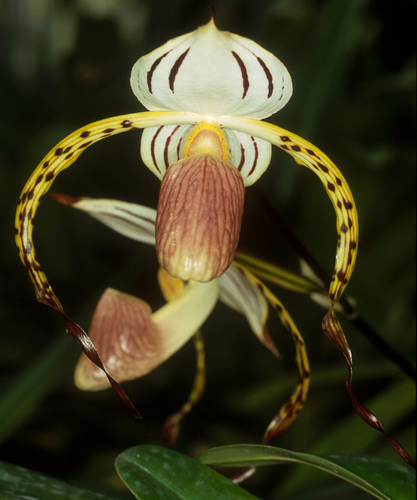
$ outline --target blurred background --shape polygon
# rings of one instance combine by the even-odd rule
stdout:
[[[88,394],[76,390],[71,379],[80,349],[65,332],[60,318],[47,308],[37,304],[31,284],[16,254],[13,237],[14,210],[22,187],[36,165],[57,142],[77,128],[97,119],[142,110],[129,87],[130,68],[141,55],[209,21],[209,4],[190,0],[0,0],[0,203],[2,228],[0,290],[0,459],[34,469],[80,486],[131,499],[114,472],[113,462],[118,453],[131,446],[144,443],[159,444],[162,421],[184,402],[192,383],[195,359],[192,341],[155,372],[124,387],[145,418],[140,423],[133,418],[112,391]],[[355,299],[361,316],[408,361],[415,364],[415,88],[414,1],[398,0],[394,6],[387,0],[212,0],[218,27],[253,39],[283,60],[293,77],[294,96],[286,108],[268,120],[310,140],[332,158],[348,180],[358,206],[361,233],[358,263],[346,294]],[[207,355],[207,387],[202,400],[184,421],[176,450],[192,456],[212,446],[259,442],[272,416],[288,398],[298,378],[291,338],[271,313],[270,330],[283,356],[279,363],[255,338],[243,318],[220,304],[203,328]],[[157,264],[154,249],[119,236],[88,217],[45,198],[38,213],[35,234],[38,257],[68,314],[86,328],[97,300],[109,285],[149,301],[155,309],[164,303],[156,283]],[[306,407],[289,429],[271,443],[294,451],[345,454],[369,453],[400,461],[383,436],[365,425],[353,411],[345,386],[346,369],[342,356],[320,330],[324,311],[307,297],[272,287],[287,307],[304,336],[311,361],[312,385]],[[248,189],[240,248],[298,272],[299,260],[261,200],[267,200],[328,272],[332,272],[336,239],[334,212],[319,180],[280,151],[274,151],[272,164],[256,186]],[[54,183],[53,191],[77,196],[108,197],[155,206],[160,182],[140,163],[138,131],[95,144]],[[358,398],[376,413],[386,430],[415,454],[415,393],[413,381],[377,350],[347,320],[341,321],[354,356],[354,385]],[[318,472],[285,466],[261,469],[245,486],[257,495],[267,499],[367,498],[352,488]]]

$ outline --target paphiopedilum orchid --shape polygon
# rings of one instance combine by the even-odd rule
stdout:
[[[346,181],[334,163],[313,144],[280,127],[261,121],[284,107],[292,95],[291,77],[281,61],[253,41],[228,32],[219,31],[212,18],[209,23],[193,32],[174,39],[138,60],[132,69],[131,84],[134,94],[149,111],[123,115],[98,121],[75,131],[50,151],[34,171],[23,189],[16,213],[16,240],[22,260],[34,284],[38,300],[55,309],[63,317],[68,332],[80,342],[84,352],[106,375],[109,381],[133,412],[138,413],[114,378],[120,372],[107,370],[88,335],[66,315],[37,259],[32,238],[34,217],[41,199],[60,172],[67,168],[91,145],[107,137],[136,129],[142,129],[141,154],[143,162],[161,181],[155,224],[156,251],[160,265],[171,276],[188,282],[180,299],[167,296],[169,303],[151,316],[150,309],[140,306],[141,313],[136,313],[137,304],[110,290],[103,299],[108,304],[125,304],[126,308],[108,307],[116,324],[130,315],[146,317],[150,329],[145,337],[158,348],[159,334],[172,319],[172,309],[183,322],[194,314],[192,304],[198,304],[195,321],[190,321],[190,331],[197,331],[219,297],[225,299],[224,283],[240,276],[248,290],[258,289],[272,303],[295,338],[299,356],[304,357],[302,340],[292,322],[286,317],[282,306],[263,285],[242,266],[231,266],[239,237],[245,188],[254,183],[266,171],[271,159],[271,145],[277,146],[316,174],[323,185],[335,209],[338,235],[335,264],[329,291],[330,309],[323,322],[324,330],[343,352],[349,364],[350,352],[333,309],[348,284],[356,260],[358,237],[358,221],[354,200]],[[259,309],[256,327],[250,322],[248,297],[237,303],[237,287],[232,288],[230,304],[246,314],[253,330],[272,349],[272,344],[264,329],[264,319]],[[303,389],[295,392],[285,420],[287,426],[302,405],[308,384],[308,362],[299,363]],[[141,362],[147,372],[162,361],[160,356],[152,360],[151,350]],[[100,330],[100,313],[93,321],[93,333]],[[256,292],[256,301],[264,311],[266,301]],[[176,349],[164,346],[165,358]],[[274,420],[270,426],[276,430],[279,426]],[[79,370],[78,381],[84,380]]]
[[[294,338],[299,375],[298,383],[290,399],[272,420],[264,436],[264,442],[268,442],[291,423],[303,406],[309,386],[310,372],[304,341],[296,325],[280,300],[243,265],[234,262],[221,276],[206,283],[191,281],[186,282],[173,277],[162,268],[159,269],[158,279],[161,290],[168,303],[154,313],[146,302],[136,297],[109,288],[103,294],[94,313],[89,332],[89,336],[94,343],[108,372],[120,382],[138,378],[152,371],[184,345],[200,328],[219,300],[245,316],[251,329],[258,338],[275,356],[279,357],[279,353],[267,330],[268,302],[276,311],[282,323]],[[155,226],[157,218],[156,210],[136,204],[115,200],[83,198],[79,199],[63,195],[53,194],[54,199],[88,213],[119,233],[138,241],[149,244],[155,244]],[[179,422],[200,396],[204,386],[204,345],[201,337],[197,333],[196,344],[198,360],[196,381],[189,399],[182,409],[168,420],[165,429],[165,442],[171,443],[177,434]],[[75,371],[75,383],[81,390],[101,390],[111,386],[103,371],[82,354]]]

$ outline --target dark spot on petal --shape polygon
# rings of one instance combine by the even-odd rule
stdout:
[[[291,146],[291,148],[292,150],[297,152],[301,151],[301,149],[298,145],[295,145]]]
[[[337,274],[337,277],[342,281],[345,277],[345,272],[341,270],[341,272],[340,270]]]
[[[281,136],[280,138],[283,142],[287,142],[291,140],[290,139],[288,136]]]
[[[328,189],[331,191],[335,191],[335,185],[329,181],[327,184]]]
[[[54,178],[54,173],[52,172],[48,172],[50,173],[47,173],[45,177],[45,181],[49,182],[51,180]]]
[[[123,128],[128,128],[132,126],[132,121],[128,120],[124,120],[121,124]]]
[[[62,154],[63,153],[63,149],[61,148],[57,148],[55,151],[55,156],[58,156]]]
[[[344,222],[341,226],[340,230],[342,230],[340,231],[344,233],[348,232],[348,228]]]
[[[328,173],[329,169],[328,171],[328,167],[319,162],[317,164],[322,171],[326,173]]]
[[[81,133],[80,136],[80,137],[85,138],[89,137],[89,136],[91,132],[89,131],[85,131]]]

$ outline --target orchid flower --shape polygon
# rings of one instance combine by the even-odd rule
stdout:
[[[136,129],[143,129],[140,149],[143,163],[162,181],[156,215],[140,215],[148,223],[149,237],[155,244],[159,264],[167,272],[163,281],[167,283],[173,277],[187,282],[181,296],[174,299],[169,297],[166,305],[154,313],[145,305],[114,291],[106,293],[93,321],[92,336],[104,325],[101,313],[110,303],[111,319],[118,325],[131,317],[133,324],[142,319],[149,327],[145,336],[149,349],[132,372],[132,376],[149,371],[168,357],[201,326],[219,298],[244,314],[256,335],[274,352],[274,347],[265,330],[266,312],[265,298],[273,306],[296,340],[300,380],[284,420],[287,425],[303,405],[308,385],[308,364],[301,336],[282,305],[264,285],[242,265],[232,262],[238,242],[246,188],[258,180],[270,164],[272,145],[277,146],[315,174],[323,185],[335,209],[338,238],[334,270],[328,293],[330,308],[323,322],[324,331],[341,349],[349,363],[349,348],[333,309],[348,284],[355,264],[358,240],[358,223],[356,207],[348,184],[336,166],[324,153],[304,139],[278,126],[261,121],[285,107],[292,94],[292,81],[287,69],[278,58],[249,39],[227,32],[219,31],[212,18],[209,23],[193,32],[173,39],[137,61],[131,73],[131,87],[137,98],[149,110],[97,121],[73,132],[50,151],[33,172],[22,191],[16,214],[16,241],[21,259],[35,287],[38,300],[56,310],[64,319],[67,331],[77,339],[88,358],[101,369],[118,394],[138,417],[138,412],[115,379],[122,373],[108,358],[104,365],[92,341],[82,328],[68,317],[49,283],[36,255],[33,240],[33,222],[40,202],[60,172],[67,168],[91,145],[107,137]],[[173,329],[189,324],[183,337],[173,330],[172,345],[162,334],[168,324]],[[115,204],[116,217],[123,221],[125,231],[130,232],[129,212]],[[121,341],[120,348],[135,345],[128,330],[127,344]],[[281,414],[270,426],[274,433],[280,427]],[[81,386],[85,378],[81,368],[76,378]],[[233,280],[241,281],[242,289]],[[104,379],[95,372],[100,382]]]
[[[161,267],[158,273],[158,279],[161,290],[168,303],[153,313],[146,302],[134,296],[109,288],[102,295],[95,310],[88,333],[109,373],[120,382],[138,378],[151,372],[183,346],[200,328],[219,300],[246,317],[250,327],[259,340],[279,359],[279,353],[267,330],[268,302],[277,312],[282,323],[292,335],[295,341],[297,362],[299,373],[298,383],[290,399],[273,419],[264,436],[264,442],[268,442],[291,423],[303,406],[307,395],[310,379],[310,368],[303,339],[296,325],[278,298],[244,266],[234,261],[223,275],[207,283],[192,281],[187,282],[173,277]],[[155,227],[157,216],[156,210],[143,206],[116,200],[81,198],[76,198],[54,193],[53,197],[60,202],[86,212],[117,232],[139,242],[155,245]],[[165,442],[171,444],[176,437],[181,419],[200,398],[205,382],[204,345],[201,337],[198,333],[195,339],[197,354],[197,373],[192,393],[183,410],[169,418],[165,426],[164,437]],[[104,372],[82,354],[75,370],[75,384],[79,389],[96,391],[111,387]]]

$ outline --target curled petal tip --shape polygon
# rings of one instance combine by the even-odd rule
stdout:
[[[162,181],[158,204],[156,226],[156,249],[160,265],[172,275],[182,279],[206,282],[221,276],[231,264],[239,237],[244,201],[244,183],[238,170],[225,162],[209,154],[202,154],[183,159],[169,167]]]

